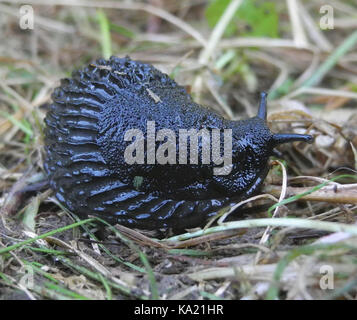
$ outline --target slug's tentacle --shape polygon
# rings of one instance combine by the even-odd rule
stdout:
[[[288,133],[286,134],[282,134],[278,133],[280,134],[274,134],[272,138],[275,145],[283,144],[284,143],[288,143],[296,141],[300,141],[308,143],[312,143],[313,142],[313,138],[311,135],[297,134]]]
[[[261,92],[260,97],[261,97],[257,117],[265,121],[266,121],[267,115],[267,93],[265,92]]]

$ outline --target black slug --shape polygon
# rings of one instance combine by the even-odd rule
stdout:
[[[83,69],[73,73],[72,78],[61,80],[61,85],[53,91],[50,109],[46,116],[45,143],[46,158],[44,166],[57,199],[69,210],[81,216],[95,215],[108,221],[142,229],[172,230],[178,232],[186,228],[199,226],[224,206],[233,204],[257,192],[268,172],[268,160],[275,147],[282,143],[296,141],[312,142],[311,135],[287,134],[273,134],[266,125],[266,94],[262,92],[259,110],[257,116],[247,120],[235,121],[226,120],[217,114],[195,103],[187,92],[173,80],[150,65],[126,58],[112,57],[108,60],[100,59]]]

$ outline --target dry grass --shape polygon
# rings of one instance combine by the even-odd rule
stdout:
[[[0,279],[0,298],[5,299],[239,299],[356,299],[357,199],[356,169],[357,165],[357,115],[356,111],[357,89],[356,22],[357,8],[353,1],[275,1],[279,19],[279,38],[245,36],[237,32],[228,36],[224,33],[241,1],[231,0],[229,11],[222,15],[214,29],[208,27],[203,14],[208,1],[174,1],[152,0],[144,3],[113,1],[52,1],[38,0],[28,1],[35,10],[35,26],[33,30],[20,30],[18,15],[22,1],[0,1]],[[237,205],[241,210],[240,215],[232,215],[232,210],[223,209],[217,225],[212,222],[205,228],[161,240],[150,234],[120,226],[112,227],[94,219],[78,222],[61,208],[43,182],[43,120],[51,92],[71,71],[99,57],[109,54],[132,57],[155,65],[189,88],[197,100],[233,119],[255,115],[258,91],[270,91],[269,124],[274,132],[310,133],[316,138],[313,145],[296,144],[280,148],[282,161],[273,160],[262,194]],[[320,6],[327,3],[334,7],[335,29],[323,31],[318,26]],[[333,270],[333,288],[323,289],[325,272]],[[241,31],[245,24],[235,18],[234,22]],[[32,192],[33,185],[42,191]]]

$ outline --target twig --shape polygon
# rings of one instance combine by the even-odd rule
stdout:
[[[199,59],[199,63],[203,64],[203,65],[207,64],[218,44],[227,26],[233,17],[236,11],[241,4],[243,0],[232,0],[228,6],[213,30],[209,39],[207,46],[203,50],[200,55]]]
[[[287,188],[287,174],[285,166],[279,161],[277,160],[273,161],[278,164],[279,164],[282,169],[282,175],[283,173],[281,190],[279,198],[279,202],[283,201],[284,197],[285,199]],[[259,243],[260,244],[264,244],[268,241],[269,235],[270,232],[272,228],[271,227],[267,227]],[[272,218],[275,218],[279,210],[276,210],[280,208],[281,207],[276,207],[272,216]]]
[[[278,39],[259,37],[253,38],[245,37],[243,38],[237,38],[225,39],[221,40],[217,47],[221,48],[225,48],[246,47],[258,47],[277,48],[275,47],[282,48],[286,48],[303,49],[311,51],[316,51],[317,47],[310,44],[303,46],[298,47],[294,41],[289,39]]]
[[[280,161],[276,160],[272,163],[276,162],[275,163],[279,164],[282,169],[283,176],[282,180],[282,184],[281,191],[279,198],[279,202],[283,201],[286,195],[287,181],[287,174],[285,166],[280,162]],[[259,242],[260,246],[266,244],[270,236],[273,229],[271,226],[268,226],[264,232],[263,236],[262,237]],[[256,255],[255,260],[255,264],[257,264],[261,256],[261,251],[259,250]],[[275,218],[279,210],[276,210],[281,207],[276,207],[272,216],[272,218]]]
[[[227,104],[221,96],[218,91],[214,86],[209,83],[211,82],[207,79],[205,79],[204,82],[206,86],[212,95],[213,96],[229,119],[233,119],[234,116],[232,111],[228,104]]]
[[[300,17],[300,12],[298,2],[297,0],[287,0],[287,5],[292,26],[292,29],[294,41],[297,47],[305,47],[308,43],[306,35]]]
[[[315,87],[315,88],[300,87],[300,88],[283,97],[282,99],[290,99],[299,95],[304,94],[310,94],[321,95],[337,97],[344,97],[348,98],[357,99],[357,93],[342,90],[338,90]]]
[[[307,195],[301,197],[297,200],[312,201],[322,201],[332,203],[344,203],[357,204],[357,184],[352,184],[348,185],[334,185],[326,186]],[[303,193],[309,191],[312,187],[287,187],[287,196],[289,197]],[[281,193],[281,187],[271,185],[264,187],[264,192],[270,193],[277,196]]]
[[[224,220],[233,212],[238,208],[244,204],[247,203],[263,198],[269,198],[274,201],[279,202],[279,200],[269,194],[264,194],[260,195],[254,196],[245,200],[241,201],[235,205],[230,208],[228,212],[224,213],[218,220],[217,223],[222,225],[223,223],[224,225]]]

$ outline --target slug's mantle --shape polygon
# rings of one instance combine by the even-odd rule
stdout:
[[[293,134],[272,134],[266,124],[266,93],[261,94],[261,102],[257,116],[247,120],[231,121],[195,103],[184,88],[152,66],[126,58],[111,57],[109,61],[101,59],[81,70],[74,72],[71,79],[63,79],[60,86],[53,91],[50,109],[46,116],[45,143],[45,168],[56,197],[69,210],[81,216],[95,215],[111,222],[139,228],[181,231],[185,228],[198,226],[224,206],[234,204],[258,191],[268,171],[267,162],[277,144],[294,141],[312,142],[312,136]],[[128,129],[136,128],[145,132],[148,121],[156,122],[156,131],[167,128],[179,135],[179,129],[194,130],[232,129],[232,169],[229,175],[213,175],[214,163],[182,164],[128,164],[123,157],[128,144],[123,138]],[[155,149],[164,142],[156,141]]]

